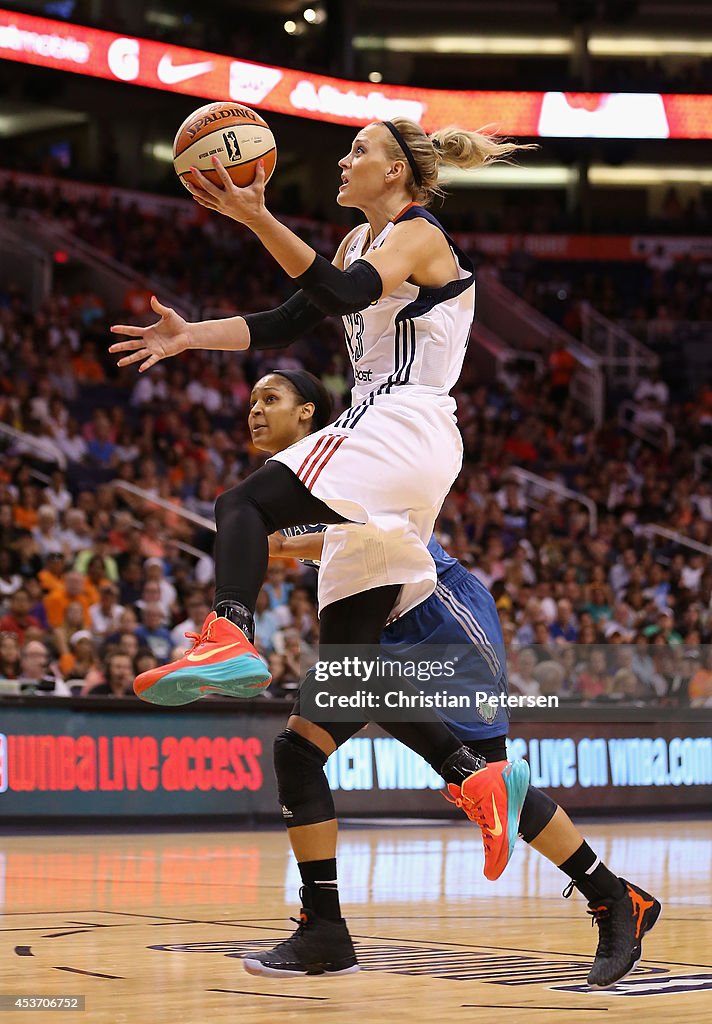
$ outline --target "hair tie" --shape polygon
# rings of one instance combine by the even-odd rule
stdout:
[[[430,137],[430,139],[434,149],[437,151],[442,151],[443,146],[441,140],[435,137]]]
[[[388,121],[383,121],[382,123],[390,132],[398,144],[407,160],[413,175],[414,181],[417,187],[422,187],[422,176],[414,157],[410,149],[402,135],[392,122]]]

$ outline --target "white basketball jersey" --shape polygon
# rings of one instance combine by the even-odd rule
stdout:
[[[425,288],[404,281],[395,291],[363,310],[343,317],[347,345],[353,368],[355,384],[352,394],[353,406],[370,396],[377,397],[391,393],[396,388],[417,386],[439,395],[447,395],[459,378],[469,338],[474,312],[474,276],[471,262],[449,237],[436,219],[420,205],[413,204],[387,225],[365,250],[369,228],[367,224],[357,231],[344,256],[344,267],[381,246],[396,223],[417,217],[425,219],[439,228],[448,240],[457,265],[458,278],[439,288]]]

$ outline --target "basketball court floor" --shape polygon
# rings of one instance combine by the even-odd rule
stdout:
[[[587,1024],[593,1021],[700,1022],[712,1020],[712,834],[707,820],[676,820],[586,825],[588,841],[618,873],[641,884],[663,900],[663,915],[644,943],[644,958],[638,969],[613,991],[590,992],[584,984],[597,939],[579,895],[563,900],[564,876],[521,842],[503,877],[495,884],[483,879],[480,835],[466,823],[348,825],[342,832],[339,855],[342,901],[362,966],[360,974],[338,978],[268,979],[248,976],[238,960],[242,953],[270,946],[293,931],[298,877],[282,831],[36,835],[0,835],[0,1006],[10,1006],[7,997],[84,996],[86,1010],[0,1010],[0,1020],[69,1021],[126,1024],[322,1021],[326,1024],[461,1021]]]

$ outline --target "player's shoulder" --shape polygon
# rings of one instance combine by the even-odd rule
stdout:
[[[407,210],[394,221],[389,237],[392,245],[412,244],[418,246],[436,247],[441,243],[449,248],[449,238],[446,231],[437,219],[427,210],[421,206],[415,205]]]

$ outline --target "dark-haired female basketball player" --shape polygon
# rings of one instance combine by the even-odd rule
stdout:
[[[600,929],[598,951],[588,979],[591,987],[608,988],[632,970],[641,955],[640,941],[659,916],[660,903],[640,888],[614,875],[595,855],[564,810],[539,789],[529,786],[519,822],[521,837],[560,868],[586,897]],[[399,656],[415,658],[419,646],[454,646],[467,653],[459,660],[456,678],[450,681],[450,689],[496,693],[507,689],[504,642],[494,600],[480,581],[446,553],[432,536],[428,546],[439,580],[434,595],[387,627],[380,641],[390,651],[398,649]],[[242,957],[248,973],[288,977],[335,967],[344,973],[357,968],[354,952],[346,947],[340,960],[325,963],[321,952],[326,934],[336,932],[337,948],[344,948],[336,869],[337,824],[332,800],[329,819],[304,825],[295,824],[285,793],[294,789],[294,784],[282,776],[279,758],[274,759],[283,816],[303,882],[301,922],[297,933],[271,950]],[[314,431],[330,409],[330,398],[321,381],[305,371],[275,371],[262,377],[251,391],[249,425],[254,446],[273,455]],[[489,762],[506,762],[507,717],[500,712],[488,725],[482,720],[448,723],[465,745]],[[323,761],[366,723],[355,721],[331,723],[309,721],[299,698],[287,725],[323,752]],[[316,524],[270,537],[271,553],[320,563],[325,527]],[[323,767],[315,759],[299,781],[305,790],[314,784]],[[491,838],[485,826],[482,837],[486,848]],[[380,725],[389,732],[391,722]]]

